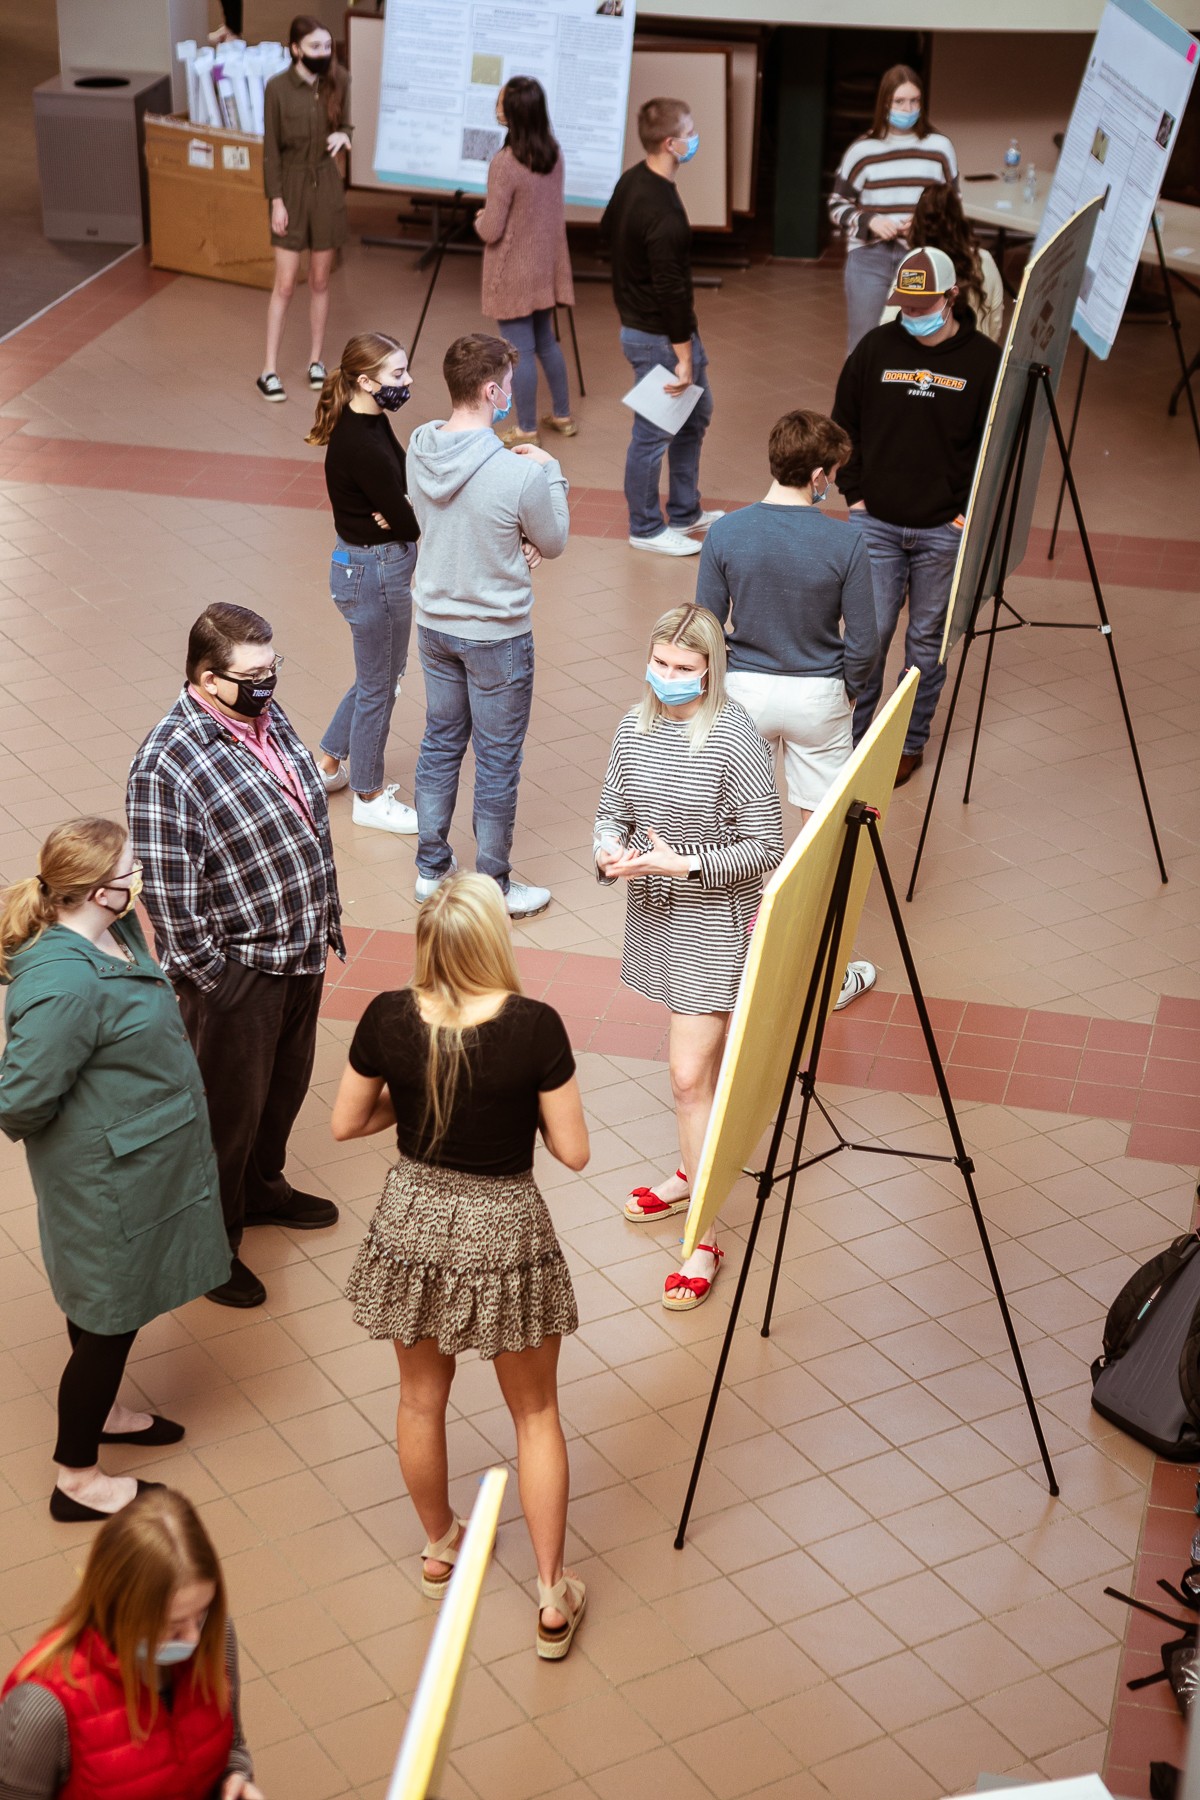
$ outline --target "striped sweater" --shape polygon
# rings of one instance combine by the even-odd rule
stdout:
[[[941,133],[931,132],[920,138],[908,133],[890,133],[886,139],[858,138],[843,155],[828,204],[830,217],[836,229],[847,239],[849,250],[871,240],[870,220],[879,214],[909,218],[926,187],[943,182],[959,186],[957,158],[951,141]]]

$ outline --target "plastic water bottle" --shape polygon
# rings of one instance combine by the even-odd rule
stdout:
[[[1023,192],[1024,203],[1031,205],[1035,203],[1037,198],[1037,172],[1035,167],[1032,163],[1027,165],[1026,169]]]
[[[1018,180],[1021,163],[1021,153],[1018,141],[1015,137],[1011,139],[1003,158],[1003,180],[1008,183],[1014,183]]]

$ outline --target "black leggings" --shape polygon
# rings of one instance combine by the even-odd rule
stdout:
[[[66,1325],[73,1351],[61,1375],[58,1393],[58,1436],[52,1460],[71,1470],[92,1468],[98,1461],[100,1435],[119,1389],[137,1330],[114,1335],[104,1335],[86,1332],[68,1320]]]

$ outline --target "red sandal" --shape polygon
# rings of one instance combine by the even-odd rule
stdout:
[[[634,1189],[624,1207],[624,1216],[632,1222],[643,1222],[654,1219],[665,1218],[688,1209],[690,1202],[690,1192],[674,1200],[664,1200],[649,1187],[642,1186]],[[681,1168],[675,1172],[678,1180],[687,1181],[687,1176]]]
[[[686,1276],[677,1271],[669,1275],[665,1280],[662,1304],[666,1309],[681,1311],[692,1310],[707,1300],[725,1254],[724,1250],[713,1244],[700,1243],[695,1248],[711,1253],[715,1260],[712,1278]]]

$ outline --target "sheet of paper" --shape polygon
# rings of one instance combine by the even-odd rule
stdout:
[[[674,372],[660,365],[654,368],[623,397],[623,403],[660,429],[674,436],[690,416],[703,391],[699,385],[690,385],[681,395],[668,395],[664,388],[677,380]]]

